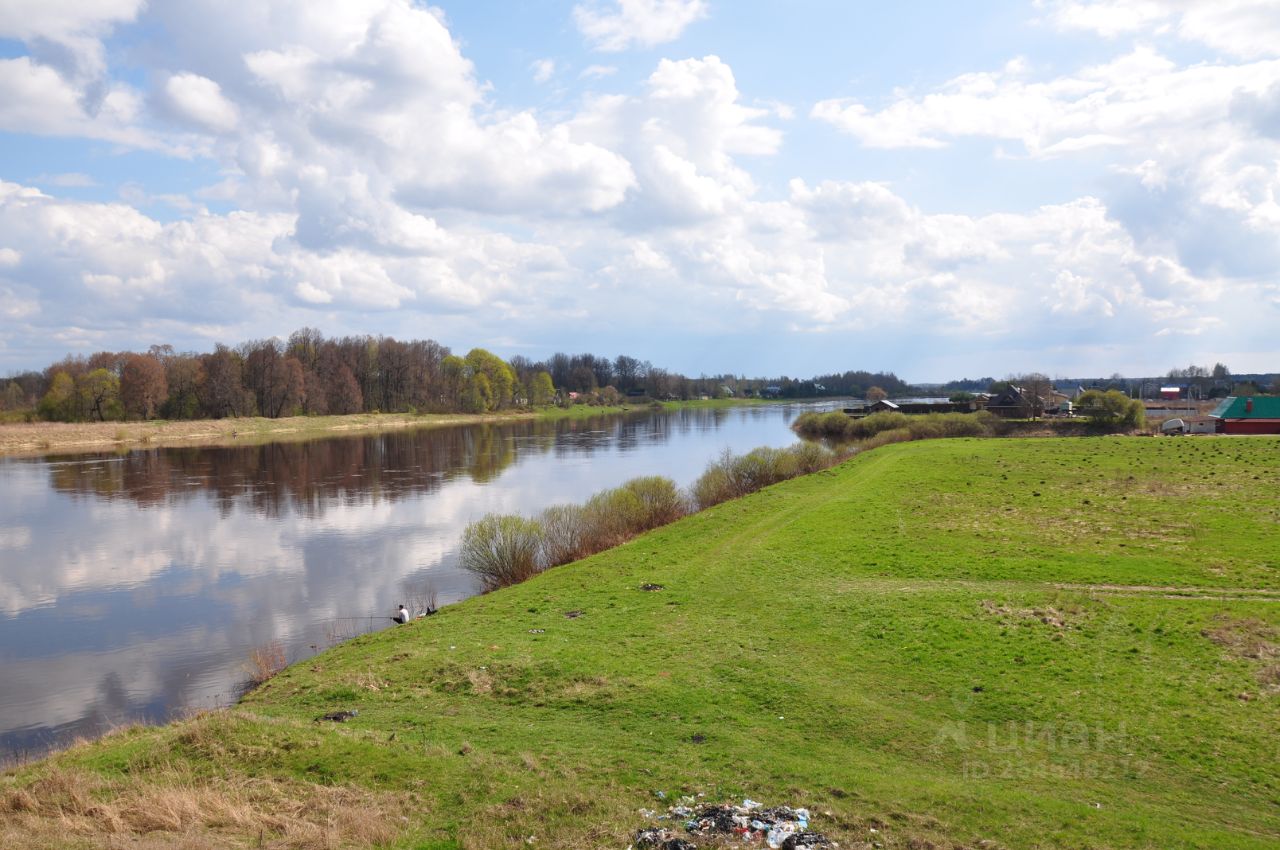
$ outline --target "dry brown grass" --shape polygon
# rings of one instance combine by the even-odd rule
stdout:
[[[308,850],[346,846],[378,846],[391,841],[407,824],[411,801],[407,795],[380,794],[348,787],[333,787],[264,778],[233,777],[220,780],[202,779],[172,768],[148,772],[145,776],[109,781],[87,771],[52,767],[27,785],[0,790],[0,846],[18,848],[139,848],[158,847],[211,848],[269,847]]]
[[[441,414],[425,415],[403,414],[354,414],[349,416],[262,418],[178,421],[62,423],[58,422],[0,423],[0,455],[12,455],[86,451],[98,447],[116,448],[131,445],[237,445],[255,441],[279,441],[310,438],[329,433],[348,433],[354,431],[378,431],[496,421],[529,416],[525,412],[512,411],[490,414]]]
[[[583,794],[530,792],[517,795],[487,807],[465,825],[458,835],[458,844],[467,850],[489,850],[493,848],[531,845],[554,850],[591,847],[626,847],[637,826],[644,826],[644,820],[621,799],[612,797],[600,798]],[[576,836],[563,829],[564,822],[580,824]]]
[[[1280,631],[1256,618],[1233,618],[1223,613],[1215,617],[1216,626],[1202,631],[1203,635],[1226,650],[1229,657],[1242,660],[1264,662],[1255,670],[1255,677],[1264,694],[1274,694],[1280,692],[1280,664],[1272,660],[1280,656]]]
[[[1061,630],[1073,628],[1084,615],[1084,609],[1077,605],[1064,605],[1060,607],[1046,606],[1031,608],[1019,608],[987,599],[981,602],[981,606],[985,613],[997,618],[998,622],[1033,621],[1048,625],[1055,629]]]
[[[248,667],[250,685],[255,687],[269,680],[288,666],[287,654],[284,645],[279,641],[273,641],[265,645],[251,649],[249,658]]]
[[[379,692],[389,687],[390,683],[384,679],[375,675],[370,671],[364,671],[348,676],[342,680],[356,688],[371,692]]]
[[[1259,660],[1273,658],[1280,654],[1280,646],[1276,642],[1280,637],[1276,629],[1261,620],[1250,618],[1241,619],[1219,614],[1215,619],[1218,625],[1204,630],[1202,634],[1218,645],[1224,647],[1232,657]]]
[[[492,692],[494,684],[493,678],[487,670],[481,669],[467,671],[466,676],[472,692],[478,694],[487,694]]]

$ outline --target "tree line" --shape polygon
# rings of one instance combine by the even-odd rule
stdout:
[[[16,392],[36,395],[36,413],[43,419],[72,422],[162,418],[173,420],[259,416],[274,418],[297,415],[348,414],[366,412],[486,412],[524,404],[548,404],[555,394],[545,371],[518,376],[512,366],[492,353],[476,348],[460,358],[433,340],[400,341],[390,337],[354,336],[328,339],[315,329],[303,328],[284,341],[275,338],[249,341],[233,348],[219,343],[210,353],[181,353],[169,345],[153,346],[145,352],[99,352],[87,357],[68,357],[46,368],[36,381],[29,375],[15,377]]]
[[[739,377],[730,374],[690,378],[627,355],[613,357],[558,353],[540,362],[520,355],[507,360],[479,347],[460,357],[433,340],[403,341],[384,336],[351,336],[328,338],[313,328],[302,328],[288,337],[253,340],[231,347],[220,343],[209,353],[179,352],[170,345],[155,345],[143,352],[98,352],[88,356],[68,356],[40,371],[15,375],[0,386],[0,411],[27,411],[42,419],[67,422],[160,419],[177,420],[258,416],[268,417],[385,412],[484,412],[580,401],[615,404],[626,398],[668,400],[729,396],[798,398],[825,395],[861,395],[875,385],[897,394],[911,389],[893,374],[853,371],[808,379]]]

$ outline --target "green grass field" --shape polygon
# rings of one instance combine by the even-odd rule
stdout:
[[[810,807],[817,828],[849,848],[1272,848],[1280,845],[1280,445],[1275,438],[944,439],[886,446],[833,469],[726,503],[579,563],[552,570],[525,584],[450,607],[434,617],[351,642],[283,672],[236,708],[159,729],[128,730],[7,775],[0,782],[0,846],[290,846],[625,848],[659,792]],[[316,722],[318,716],[345,708],[360,712],[347,723]]]

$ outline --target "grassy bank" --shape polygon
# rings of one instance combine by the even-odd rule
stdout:
[[[848,847],[1272,848],[1280,839],[1280,774],[1274,754],[1280,719],[1280,511],[1275,501],[1280,439],[1050,439],[936,440],[885,446],[834,468],[716,506],[615,548],[406,626],[353,641],[277,675],[239,707],[159,729],[128,730],[0,778],[0,846],[182,846],[625,847],[659,791],[810,806],[817,827]],[[345,724],[316,720],[338,709],[359,711]]]
[[[646,408],[642,406],[628,406],[622,405],[614,406],[578,404],[567,407],[553,406],[539,409],[537,415],[542,418],[550,420],[571,419],[589,419],[604,416],[635,412]]]
[[[1086,418],[1020,420],[1000,418],[985,411],[958,413],[905,414],[898,412],[879,412],[863,417],[854,417],[839,411],[802,413],[792,424],[793,430],[807,439],[821,439],[833,444],[858,444],[870,448],[897,442],[953,437],[1071,437],[1142,433],[1158,433],[1158,422],[1148,427],[1136,427],[1131,424],[1099,422]]]

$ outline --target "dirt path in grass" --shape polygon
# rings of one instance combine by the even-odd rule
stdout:
[[[1051,586],[1059,589],[1124,596],[1156,596],[1164,598],[1196,598],[1216,600],[1246,601],[1267,601],[1280,602],[1280,590],[1252,588],[1240,588],[1207,586],[1193,587],[1131,585],[1106,584],[1084,584],[1056,583]]]

